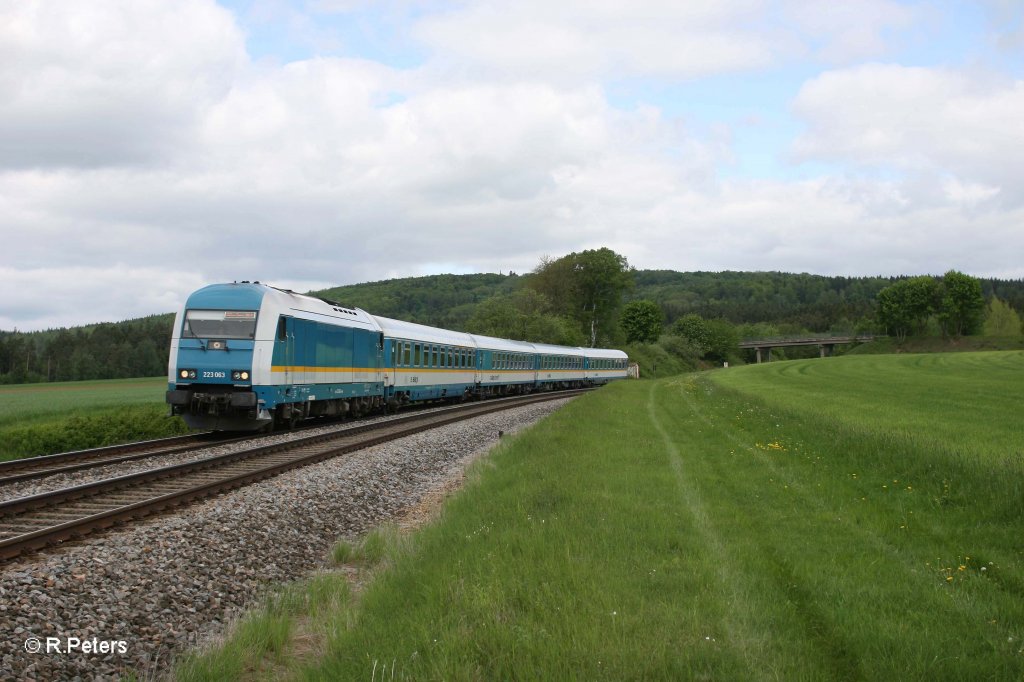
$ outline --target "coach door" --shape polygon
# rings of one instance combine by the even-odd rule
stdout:
[[[283,384],[292,384],[294,379],[295,353],[295,335],[294,318],[287,316],[281,316],[278,323],[277,338],[277,348],[279,352],[275,352],[272,370],[275,374],[283,371]]]

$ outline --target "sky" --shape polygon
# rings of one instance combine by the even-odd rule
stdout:
[[[1024,278],[1024,6],[1022,0],[856,0],[487,0],[459,2],[424,0],[0,0],[0,329],[26,331],[132,318],[176,310],[192,290],[217,281],[256,280],[298,290],[437,273],[529,272],[545,257],[609,246],[639,269],[779,271],[851,276],[941,274],[952,268],[980,277]]]

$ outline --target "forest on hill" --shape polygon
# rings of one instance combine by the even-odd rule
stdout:
[[[633,270],[623,257],[605,248],[543,260],[531,274],[432,275],[343,286],[310,293],[383,316],[473,333],[571,345],[625,346],[630,352],[683,360],[663,367],[693,367],[701,358],[715,361],[727,357],[737,338],[806,333],[888,332],[879,314],[878,293],[910,278],[839,277],[773,272],[679,272],[664,270]],[[165,373],[173,314],[167,313],[139,319],[38,332],[0,331],[0,384],[157,376]],[[987,303],[995,298],[1015,320],[1024,312],[1024,280],[979,279],[981,293]],[[660,347],[642,349],[622,323],[629,316],[647,326]],[[926,315],[916,323],[919,333],[940,333]],[[717,344],[722,352],[708,349]]]

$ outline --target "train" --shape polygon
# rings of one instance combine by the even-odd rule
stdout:
[[[172,415],[180,415],[191,428],[216,431],[245,431],[293,428],[304,420],[325,417],[356,417],[375,412],[396,412],[405,405],[430,401],[457,401],[599,385],[627,376],[628,356],[620,350],[561,346],[481,336],[372,315],[358,308],[254,281],[211,284],[193,292],[176,315],[171,340],[166,398]]]

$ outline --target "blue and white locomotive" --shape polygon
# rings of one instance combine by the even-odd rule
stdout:
[[[175,320],[170,351],[167,402],[192,428],[220,430],[252,430],[277,426],[293,426],[302,419],[324,416],[354,416],[423,400],[457,400],[599,384],[627,376],[627,356],[619,350],[574,348],[491,338],[374,316],[362,310],[254,282],[209,285],[191,294]]]

